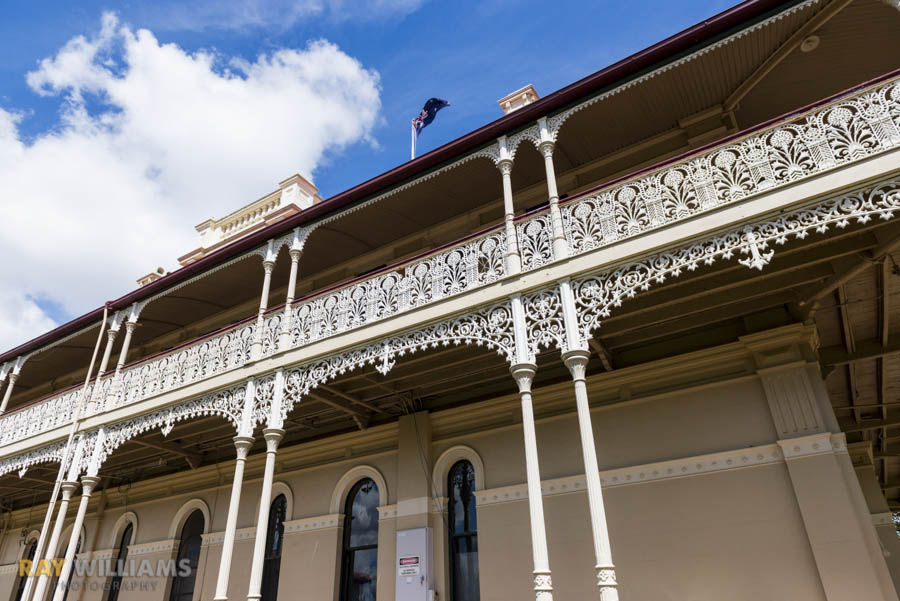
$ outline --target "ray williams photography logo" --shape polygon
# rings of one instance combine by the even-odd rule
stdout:
[[[129,559],[128,561],[105,559],[84,560],[79,558],[74,561],[72,573],[79,577],[103,577],[117,575],[123,577],[157,577],[161,578],[179,576],[187,576],[191,574],[190,560],[185,558],[180,560],[139,560]],[[65,559],[47,559],[36,562],[26,559],[18,560],[18,576],[41,576],[60,577],[65,563]]]

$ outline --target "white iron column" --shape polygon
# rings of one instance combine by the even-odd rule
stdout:
[[[45,563],[54,557],[70,499],[77,487],[85,444],[85,440],[82,436],[77,442],[66,472],[64,463],[68,460],[68,453],[64,457],[58,478],[61,494],[61,499],[56,521],[50,537],[46,547],[42,547],[42,540],[47,527],[52,516],[49,515],[50,509],[45,517],[44,524],[35,554],[35,566],[41,565],[41,559]],[[47,580],[47,575],[44,571],[36,578],[28,578],[21,600],[28,601],[32,598],[36,601],[42,601],[46,592]],[[66,473],[66,480],[61,480]],[[32,590],[35,596],[31,597]]]
[[[53,601],[62,601],[65,596],[66,589],[73,566],[74,559],[78,546],[81,531],[92,491],[100,481],[99,477],[86,475],[81,478],[82,488],[82,493],[66,551],[62,569],[57,581],[58,585],[53,595]]]
[[[261,598],[261,578],[262,574],[268,521],[271,499],[275,459],[277,448],[284,434],[284,430],[279,428],[265,428],[263,432],[267,447],[265,468],[260,500],[253,557],[251,566],[250,581],[248,592],[248,601],[255,601]]]
[[[15,372],[8,375],[8,383],[3,396],[2,401],[0,404],[0,414],[4,413],[10,398],[16,381],[19,375]]]
[[[507,248],[506,255],[506,268],[508,275],[521,272],[521,258],[514,221],[515,214],[511,183],[511,176],[513,161],[507,148],[505,135],[498,140],[500,152],[500,159],[497,164],[502,176],[502,183],[504,206],[504,219]]]
[[[4,413],[9,401],[21,369],[25,361],[28,357],[24,357],[19,356],[16,360],[8,377],[8,384],[3,396],[2,401],[0,401],[0,414]]]
[[[109,327],[107,331],[107,340],[101,360],[97,374],[98,379],[103,376],[107,369],[113,346],[121,325],[118,312],[110,321]]]
[[[236,450],[236,461],[223,545],[214,600],[223,601],[227,599],[227,592],[236,531],[237,517],[240,501],[245,464],[248,453],[254,441],[252,437],[251,415],[253,410],[255,393],[255,382],[251,378],[248,382],[245,397],[245,404],[242,415],[242,423],[238,435],[233,438]]]
[[[258,601],[261,596],[261,585],[267,530],[271,500],[275,460],[277,448],[285,433],[282,428],[281,405],[283,393],[284,381],[283,372],[279,370],[276,374],[274,393],[267,427],[263,431],[266,444],[266,458],[262,488],[259,501],[259,511],[255,537],[248,592],[247,601]]]
[[[292,305],[294,301],[296,289],[296,283],[299,261],[302,251],[293,244],[289,251],[291,262],[290,273],[287,293],[282,322],[282,328],[279,343],[279,349],[282,350],[286,349],[290,346],[291,336]]]
[[[551,220],[551,229],[553,253],[555,259],[560,259],[569,256],[568,246],[564,231],[561,214],[558,203],[559,197],[553,159],[553,154],[555,143],[547,125],[546,118],[541,118],[539,122],[541,140],[539,149],[544,158],[546,176],[548,191],[548,198]]]
[[[516,363],[511,368],[511,373],[517,384],[521,400],[526,467],[526,474],[530,519],[533,559],[533,578],[536,601],[552,601],[552,584],[549,560],[536,438],[531,387],[536,370],[533,354],[528,343],[525,316],[520,295],[516,294],[511,299],[516,347]]]
[[[98,399],[99,392],[101,387],[100,384],[101,379],[107,370],[109,361],[116,337],[120,328],[119,314],[117,313],[110,321],[109,327],[107,331],[107,340],[101,360],[89,402],[89,406],[96,407],[98,402],[102,405],[104,399]]]
[[[552,585],[549,561],[538,458],[531,391],[531,386],[537,366],[530,364],[518,364],[511,367],[512,374],[517,383],[521,400],[526,461],[527,483],[532,539],[534,587],[536,601],[552,601]]]
[[[106,435],[105,427],[100,427],[93,439],[93,446],[85,475],[81,477],[82,489],[82,494],[65,555],[63,567],[58,579],[58,586],[53,595],[53,601],[62,601],[65,596],[65,588],[68,583],[77,549],[84,520],[91,494],[94,489],[99,482],[98,474],[103,454]],[[72,467],[75,471],[70,470],[70,481],[76,473],[81,460],[81,452],[77,452]],[[81,439],[79,448],[84,448],[85,439]]]
[[[116,375],[119,375],[126,361],[128,352],[135,327],[137,322],[130,319],[125,324],[126,330],[122,345],[117,362],[116,369]]]
[[[573,350],[563,354],[563,359],[573,378],[586,479],[596,564],[597,584],[600,590],[600,600],[605,601],[618,601],[617,582],[610,544],[590,412],[585,376],[589,353],[582,350]]]
[[[259,359],[262,355],[262,350],[264,322],[264,315],[268,307],[268,300],[271,283],[271,277],[274,269],[276,257],[274,251],[274,244],[270,239],[263,262],[264,274],[263,284],[260,301],[255,334],[251,354],[252,359]]]
[[[600,478],[585,378],[587,365],[590,355],[578,325],[578,316],[574,296],[569,279],[559,281],[559,287],[566,333],[566,349],[562,356],[564,363],[569,370],[573,379],[587,488],[596,563],[595,568],[601,601],[618,601],[618,596],[616,576],[612,556]]]
[[[54,557],[66,516],[67,509],[71,498],[78,486],[78,481],[66,481],[61,484],[61,499],[56,521],[43,558],[42,559],[45,563]],[[49,581],[48,570],[42,570],[38,578],[34,591],[33,599],[36,601],[42,601]]]
[[[255,439],[248,436],[235,436],[233,440],[236,448],[236,456],[235,469],[221,557],[214,601],[223,601],[227,599],[227,591],[236,530],[237,516],[239,508],[245,462],[249,451]]]

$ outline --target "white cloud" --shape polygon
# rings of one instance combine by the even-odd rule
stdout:
[[[314,18],[334,22],[351,21],[364,22],[401,18],[417,10],[427,0],[195,0],[191,2],[180,0],[161,0],[137,7],[145,20],[153,22],[159,29],[184,30],[227,30],[260,27],[287,28],[302,20]]]
[[[192,226],[209,217],[219,217],[273,189],[278,181],[297,171],[309,178],[326,152],[369,139],[380,108],[379,76],[333,45],[320,39],[301,49],[283,49],[247,62],[205,52],[190,54],[173,44],[160,44],[151,32],[121,25],[114,15],[106,14],[96,37],[74,37],[54,56],[43,60],[26,81],[37,93],[61,98],[61,124],[26,144],[19,134],[22,113],[0,109],[0,193],[4,209],[0,237],[0,256],[7,257],[0,278],[0,348],[8,348],[48,329],[50,322],[31,299],[48,299],[73,316],[134,288],[134,279],[160,265],[173,266],[174,258],[197,246]]]

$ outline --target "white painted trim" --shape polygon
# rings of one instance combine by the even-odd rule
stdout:
[[[101,560],[111,560],[114,552],[117,551],[117,548],[110,548],[108,549],[96,550],[92,552],[87,552],[79,555],[79,559],[81,555],[90,555],[90,559]]]
[[[180,538],[178,539],[169,539],[128,546],[128,552],[129,558],[136,555],[140,555],[154,553],[171,551],[177,548],[180,542]]]
[[[193,511],[198,509],[203,513],[204,519],[204,523],[203,534],[208,533],[211,521],[210,518],[211,514],[208,506],[206,502],[199,498],[192,498],[183,504],[176,514],[170,525],[168,539],[180,540],[181,532],[184,523]]]
[[[287,521],[284,524],[284,535],[327,529],[338,528],[341,524],[343,514],[331,514],[327,515]]]
[[[388,494],[388,490],[386,482],[380,471],[369,465],[360,465],[350,469],[339,479],[334,488],[330,504],[330,514],[339,514],[343,513],[346,497],[353,485],[363,478],[370,478],[377,484],[379,495],[379,507],[387,506]]]
[[[789,460],[812,455],[846,453],[846,446],[843,442],[843,434],[825,433],[764,445],[617,469],[600,472],[603,488],[631,485],[781,463]],[[476,492],[476,504],[480,506],[528,499],[526,484],[519,484]],[[585,476],[578,475],[546,480],[541,483],[542,495],[548,496],[586,491]],[[789,459],[785,459],[780,444],[785,442],[801,447]],[[823,441],[828,441],[828,449],[823,448]]]
[[[432,476],[433,490],[435,495],[439,497],[448,497],[448,492],[446,484],[450,469],[460,460],[467,460],[472,464],[475,474],[475,490],[483,490],[485,486],[485,470],[483,461],[478,453],[471,447],[467,445],[455,445],[442,453],[435,462]]]
[[[800,437],[781,440],[778,443],[786,460],[790,460],[815,455],[841,452],[847,453],[845,434],[832,434],[827,432]]]
[[[202,542],[201,547],[205,547],[218,545],[222,545],[224,540],[225,531],[217,531],[219,532],[205,533],[201,535]],[[255,526],[235,529],[235,541],[255,539],[256,530]]]
[[[127,511],[118,518],[114,524],[110,541],[111,549],[118,549],[121,535],[129,522],[133,526],[131,539],[128,544],[129,547],[134,544],[137,539],[138,525],[138,519],[136,514],[132,511]]]
[[[61,533],[59,540],[57,544],[56,554],[55,556],[60,557],[64,555],[68,546],[74,524],[74,521],[65,527]],[[81,541],[81,547],[83,551],[87,546],[87,538],[85,525],[81,524],[80,533],[79,537]]]
[[[284,494],[286,499],[286,522],[292,519],[293,515],[293,495],[292,490],[288,484],[283,481],[273,482],[270,500],[270,505],[279,494]],[[259,511],[260,499],[257,498],[254,515],[258,515]]]
[[[39,540],[40,535],[40,531],[37,529],[31,529],[26,536],[24,544],[19,544],[16,561],[23,559],[24,552],[28,545],[32,540],[36,541]]]
[[[872,522],[875,527],[882,526],[888,526],[892,528],[894,527],[893,518],[893,513],[889,511],[875,514],[872,514]]]
[[[378,507],[379,521],[391,519],[394,519],[398,517],[398,506],[396,504],[392,505],[382,506]]]

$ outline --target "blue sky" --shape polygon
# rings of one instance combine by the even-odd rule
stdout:
[[[545,95],[729,7],[732,2],[713,0],[689,2],[525,1],[326,0],[93,2],[6,0],[0,22],[0,189],[22,205],[0,230],[0,252],[20,257],[21,268],[0,277],[0,347],[20,342],[134,288],[134,279],[160,265],[174,269],[174,258],[196,246],[192,226],[206,218],[220,216],[274,189],[278,181],[296,171],[311,176],[325,198],[409,160],[409,122],[429,96],[439,96],[452,102],[422,134],[418,150],[423,153],[501,116],[496,99],[530,82]],[[35,242],[40,236],[65,243],[65,259]]]
[[[362,143],[328,159],[315,175],[317,185],[327,197],[405,161],[409,152],[408,123],[428,97],[437,96],[451,100],[452,106],[424,133],[419,146],[420,154],[497,118],[501,114],[495,100],[529,82],[545,95],[729,7],[734,2],[711,0],[684,2],[656,0],[630,2],[558,0],[554,2],[491,0],[482,2],[426,2],[407,15],[391,12],[358,18],[347,15],[314,15],[291,23],[224,23],[219,19],[198,14],[188,21],[170,16],[166,3],[118,2],[7,2],[0,26],[0,107],[30,110],[21,130],[31,135],[56,125],[59,99],[38,97],[26,85],[24,76],[41,58],[52,55],[71,37],[97,30],[102,11],[116,11],[123,22],[150,29],[161,42],[173,42],[188,51],[210,48],[229,56],[241,56],[250,59],[279,48],[303,47],[309,39],[325,38],[382,76],[382,119],[374,131],[379,149]],[[344,14],[355,10],[351,1],[343,9]]]

